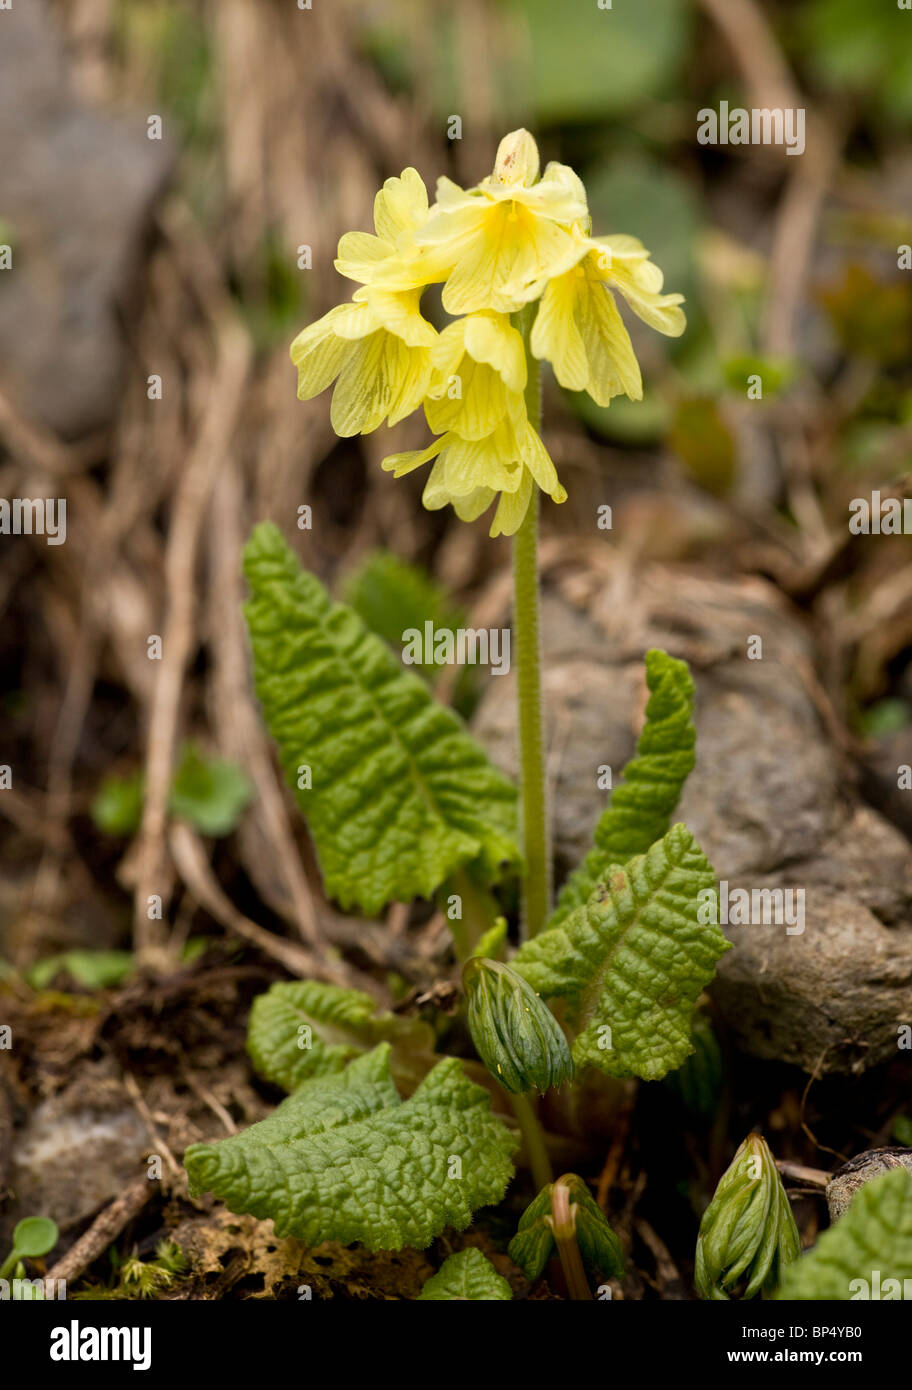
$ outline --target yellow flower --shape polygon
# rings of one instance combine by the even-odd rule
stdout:
[[[434,459],[435,463],[425,487],[422,499],[424,506],[433,511],[451,503],[461,520],[473,521],[490,506],[498,492],[502,495],[490,530],[491,536],[514,534],[522,523],[531,500],[534,483],[560,504],[567,496],[545,447],[524,413],[519,423],[506,416],[489,435],[477,440],[466,440],[451,431],[436,439],[424,450],[392,455],[383,461],[382,468],[399,477]]]
[[[429,426],[437,435],[453,431],[465,440],[479,440],[490,434],[507,415],[519,424],[525,414],[523,395],[528,377],[522,335],[509,323],[509,317],[486,310],[454,321],[444,329],[431,350],[434,374],[424,407]]]
[[[364,285],[374,285],[390,290],[407,290],[421,287],[441,278],[434,257],[416,245],[415,234],[427,223],[429,212],[427,190],[415,168],[408,167],[399,177],[387,179],[374,200],[374,223],[376,235],[359,231],[346,232],[339,240],[335,267],[339,273]]]
[[[298,398],[305,401],[317,395],[338,377],[331,404],[331,424],[337,436],[345,437],[374,430],[387,418],[391,426],[418,408],[429,388],[432,371],[430,351],[438,335],[419,312],[420,289],[397,291],[364,286],[356,292],[351,303],[337,306],[296,337],[290,355],[298,370]]]
[[[558,277],[550,279],[545,287],[531,335],[531,348],[535,358],[550,360],[560,385],[571,390],[586,390],[599,405],[606,406],[614,396],[625,393],[633,400],[642,399],[642,379],[633,347],[610,288],[618,289],[638,317],[667,336],[680,336],[686,325],[681,294],[661,294],[664,276],[637,238],[619,235],[592,239],[575,228],[574,236],[578,250],[577,263]]]
[[[438,181],[436,202],[424,227],[415,234],[416,243],[433,254],[438,274],[447,276],[443,294],[443,308],[454,316],[489,309],[512,314],[540,293],[543,280],[560,274],[580,259],[569,225],[588,216],[584,186],[571,168],[557,163],[550,163],[538,183],[538,153],[531,136],[523,130],[505,137],[500,146],[493,173],[468,192],[445,177]]]

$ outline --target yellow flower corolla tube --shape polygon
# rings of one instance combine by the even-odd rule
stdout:
[[[663,275],[640,242],[629,235],[592,239],[577,232],[579,259],[571,269],[546,283],[530,339],[533,356],[550,361],[560,384],[567,389],[588,392],[598,405],[607,406],[614,395],[625,394],[636,401],[642,398],[641,372],[628,333],[610,289],[617,289],[641,319],[667,336],[680,336],[686,324],[680,294],[662,295]]]

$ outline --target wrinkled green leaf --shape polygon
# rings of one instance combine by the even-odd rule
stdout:
[[[514,787],[492,765],[452,712],[434,703],[422,679],[403,671],[394,656],[351,609],[332,603],[319,581],[302,569],[276,527],[264,523],[256,528],[245,552],[245,568],[252,595],[245,609],[251,634],[257,690],[271,732],[314,839],[328,894],[343,906],[374,914],[391,901],[428,897],[455,868],[477,859],[490,877],[507,861],[517,861]],[[298,788],[300,766],[310,766],[312,789]]]
[[[564,885],[548,927],[558,926],[573,910],[587,902],[612,863],[623,864],[634,855],[646,853],[652,844],[667,832],[684,784],[694,765],[695,728],[693,722],[694,685],[686,663],[655,649],[647,652],[645,660],[647,685],[650,692],[644,727],[638,741],[636,757],[624,768],[623,783],[617,787],[593,834],[594,847]]]
[[[398,1051],[429,1054],[434,1050],[434,1034],[429,1025],[421,1020],[377,1011],[377,1002],[367,993],[315,981],[277,982],[253,1001],[248,1030],[247,1050],[258,1073],[290,1093],[309,1078],[340,1073],[347,1064],[382,1041],[389,1041]]]
[[[622,1277],[625,1263],[619,1240],[583,1180],[574,1174],[566,1174],[558,1180],[569,1192],[569,1203],[575,1222],[576,1239],[584,1261],[607,1277]],[[555,1184],[547,1184],[523,1213],[515,1236],[508,1247],[509,1256],[523,1271],[531,1283],[539,1278],[555,1249],[555,1240],[552,1222],[552,1194]]]
[[[436,1274],[426,1281],[418,1297],[420,1301],[511,1301],[512,1291],[508,1282],[500,1276],[489,1260],[476,1247],[468,1247],[449,1256]]]
[[[605,884],[566,920],[524,944],[512,963],[540,995],[567,1000],[567,1022],[578,1032],[571,1051],[577,1067],[588,1062],[615,1077],[637,1076],[654,1081],[682,1063],[692,1050],[691,1023],[695,1002],[714,974],[716,961],[729,947],[718,925],[700,919],[718,916],[715,873],[686,826],[676,825],[646,853],[610,870]]]
[[[743,1142],[722,1178],[702,1219],[697,1242],[694,1281],[702,1299],[726,1302],[736,1292],[743,1299],[751,1299],[761,1292],[767,1297],[776,1289],[784,1269],[800,1255],[800,1239],[788,1199],[772,1155],[762,1136],[754,1133]]]
[[[902,1166],[865,1184],[858,1190],[845,1214],[836,1224],[823,1232],[814,1248],[786,1270],[777,1296],[781,1299],[795,1301],[844,1301],[872,1299],[876,1286],[881,1300],[909,1298],[905,1289],[912,1289],[912,1175]]]
[[[233,1211],[273,1220],[277,1236],[292,1235],[314,1246],[326,1240],[363,1243],[368,1250],[426,1247],[447,1225],[464,1230],[478,1207],[499,1202],[513,1173],[511,1156],[518,1145],[513,1133],[491,1114],[489,1093],[469,1080],[458,1060],[447,1058],[438,1063],[410,1098],[402,1102],[390,1076],[389,1045],[384,1042],[336,1075],[307,1080],[266,1119],[242,1132],[211,1145],[193,1144],[184,1155],[193,1196],[210,1190]]]

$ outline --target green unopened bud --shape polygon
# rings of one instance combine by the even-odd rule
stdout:
[[[537,993],[518,973],[499,961],[475,956],[466,963],[463,972],[463,983],[467,997],[467,1021],[476,1049],[492,1074],[508,1092],[519,1094],[534,1089],[542,1092],[569,1079],[573,1069],[569,1045],[556,1019]]]
[[[492,183],[502,185],[520,185],[526,187],[533,185],[538,179],[540,167],[539,153],[535,140],[527,130],[520,129],[510,133],[502,139],[499,145],[491,178]]]
[[[761,1135],[754,1133],[743,1142],[718,1185],[713,1198],[702,1219],[696,1248],[695,1283],[701,1298],[718,1301],[727,1300],[734,1293],[747,1300],[762,1291],[765,1296],[773,1293],[779,1283],[782,1268],[800,1255],[800,1239],[788,1199],[770,1151]]]

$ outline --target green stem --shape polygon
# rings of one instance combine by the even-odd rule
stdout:
[[[522,1134],[524,1148],[536,1189],[540,1190],[553,1181],[553,1170],[548,1152],[542,1127],[537,1117],[533,1103],[525,1095],[509,1094],[510,1103]]]
[[[548,819],[544,733],[542,711],[538,558],[537,553],[539,501],[538,487],[533,485],[532,498],[525,518],[513,539],[514,631],[516,649],[523,843],[525,866],[523,885],[521,934],[532,938],[543,928],[550,911],[551,885],[551,858]],[[538,429],[541,420],[540,366],[530,351],[531,316],[524,311],[516,317],[526,348],[527,369],[526,406],[530,422]]]

